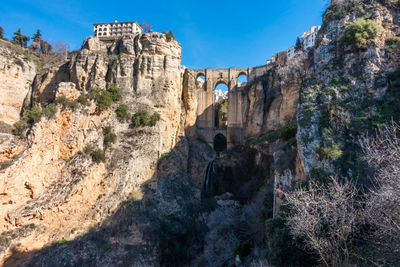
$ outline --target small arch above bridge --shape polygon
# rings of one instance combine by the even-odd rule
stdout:
[[[241,72],[242,73],[239,73],[237,80],[237,82],[238,86],[242,86],[246,84],[247,84],[248,78],[247,80],[247,75],[245,73]]]

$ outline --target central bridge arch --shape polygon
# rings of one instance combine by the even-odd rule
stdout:
[[[197,136],[207,141],[210,145],[214,145],[214,138],[220,133],[226,138],[228,146],[242,142],[244,122],[243,114],[244,92],[245,88],[250,85],[255,78],[266,74],[269,67],[268,65],[252,68],[238,68],[216,69],[186,69],[184,84],[189,87],[190,94],[198,100],[195,107],[195,131],[193,131]],[[216,115],[220,116],[218,113],[221,107],[215,95],[215,90],[219,84],[225,84],[227,87],[227,94],[226,127],[221,127],[216,121]]]

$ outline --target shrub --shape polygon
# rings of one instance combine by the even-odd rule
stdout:
[[[289,139],[282,147],[282,149],[286,150],[293,146],[295,146],[297,144],[297,140],[296,137],[293,137]]]
[[[329,178],[330,176],[330,172],[326,169],[320,166],[315,166],[310,170],[310,174],[312,181],[316,183],[318,185],[326,185],[330,182]]]
[[[148,114],[147,110],[138,110],[133,116],[132,121],[135,127],[138,127],[147,125],[148,119]]]
[[[310,183],[308,189],[300,188],[288,195],[287,199],[290,209],[286,224],[290,229],[292,234],[296,237],[304,240],[306,247],[317,252],[322,262],[327,266],[349,266],[350,256],[354,253],[352,246],[350,246],[351,240],[355,234],[359,233],[359,212],[357,209],[356,197],[357,191],[353,185],[348,181],[341,183],[336,179],[332,178],[329,186],[320,186],[313,182]]]
[[[385,44],[385,48],[390,51],[392,52],[396,52],[400,51],[400,37],[394,36],[390,36],[386,39]]]
[[[268,136],[271,141],[276,141],[274,140],[280,139],[284,141],[287,141],[292,138],[296,136],[297,131],[297,127],[298,127],[296,123],[293,123],[278,129],[269,134]]]
[[[46,118],[50,119],[54,118],[56,113],[57,113],[57,106],[54,104],[50,104],[45,107],[47,108],[44,108],[42,112],[43,116],[47,117]]]
[[[356,47],[356,48],[360,48],[365,45],[372,43],[377,36],[377,34],[381,31],[381,27],[376,21],[368,19],[361,18],[346,26],[345,32],[342,40],[343,40],[344,44],[352,45]]]
[[[104,141],[104,145],[106,148],[110,146],[111,144],[116,142],[117,138],[116,134],[112,132],[112,130],[111,126],[106,126],[108,127],[103,128]]]
[[[7,168],[12,165],[12,161],[8,160],[10,161],[1,162],[0,165],[0,170],[3,170]]]
[[[12,130],[12,134],[13,134],[20,137],[21,138],[25,138],[25,134],[27,129],[29,128],[29,124],[24,120],[23,119],[19,121],[15,123],[14,124]]]
[[[268,259],[273,265],[278,266],[314,266],[314,261],[310,255],[298,248],[295,241],[290,233],[289,228],[285,225],[286,221],[281,217],[277,216],[277,217],[266,220],[265,226],[269,241],[269,248],[267,252]]]
[[[91,156],[92,160],[96,163],[105,162],[105,155],[104,151],[98,148],[96,148],[92,145],[89,145],[85,147],[84,152],[86,154],[90,156]]]
[[[161,117],[159,113],[155,112],[150,118],[150,123],[149,121],[150,126],[155,126],[160,119]]]
[[[42,112],[40,108],[36,106],[26,112],[26,116],[25,114],[24,118],[28,124],[32,125],[37,122],[40,121],[41,115],[42,117]]]
[[[120,89],[113,84],[106,90],[108,91],[113,102],[118,102],[121,98],[122,97],[121,94]]]
[[[79,107],[79,103],[75,100],[73,101],[68,101],[66,106],[72,110],[74,110],[78,108]]]
[[[340,83],[340,78],[338,77],[334,77],[331,81],[331,83],[335,85],[339,85]]]
[[[80,104],[85,106],[89,105],[89,103],[87,95],[82,94],[77,98],[77,102]]]
[[[62,108],[66,107],[66,106],[68,102],[68,100],[66,96],[60,96],[55,99],[55,103],[60,105],[64,107]]]
[[[338,159],[342,156],[342,152],[337,144],[332,144],[332,145],[325,147],[318,147],[317,150],[320,156],[324,158],[328,158],[333,160],[337,160]]]
[[[97,104],[98,111],[101,112],[110,108],[113,102],[118,102],[121,98],[121,96],[120,89],[115,86],[116,85],[112,85],[106,90],[105,90],[101,88],[95,87],[90,90],[89,94],[90,98],[95,100]]]
[[[176,40],[172,31],[171,29],[167,34],[167,32],[163,32],[166,34],[166,38],[167,42],[170,42],[172,40]]]
[[[128,106],[124,104],[122,104],[117,107],[116,112],[117,118],[122,122],[129,121],[131,119],[132,115],[130,114]]]

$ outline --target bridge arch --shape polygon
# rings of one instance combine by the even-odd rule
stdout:
[[[244,72],[240,72],[237,77],[237,84],[239,85],[243,85],[247,83],[248,81],[248,77],[246,73]]]
[[[201,72],[197,74],[196,77],[195,81],[197,89],[202,89],[206,91],[207,90],[206,87],[206,77],[203,72],[202,74]]]
[[[224,80],[219,80],[217,81],[216,81],[214,86],[214,90],[216,90],[218,86],[223,85],[225,85],[227,89],[226,91],[229,91],[230,89],[229,84],[230,83]],[[223,91],[225,91],[224,89]]]
[[[227,140],[225,136],[221,133],[219,133],[214,137],[213,146],[214,150],[219,153],[220,152],[226,151],[227,147]]]

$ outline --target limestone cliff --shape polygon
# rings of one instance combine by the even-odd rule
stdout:
[[[33,61],[29,59],[30,55],[29,54],[25,54],[22,48],[15,46],[3,40],[0,40],[0,100],[0,132],[10,132],[12,124],[18,121],[21,113],[25,98],[27,97],[37,70],[37,66]],[[10,127],[6,127],[7,124]]]
[[[31,251],[53,241],[63,239],[69,240],[97,225],[114,212],[122,202],[130,197],[141,199],[143,195],[142,188],[145,182],[156,184],[157,163],[163,153],[170,151],[176,144],[183,133],[184,112],[182,112],[181,93],[182,80],[180,46],[175,40],[167,41],[164,34],[153,33],[126,37],[108,43],[100,42],[95,36],[86,40],[79,54],[60,67],[54,67],[36,76],[31,95],[33,105],[45,106],[56,98],[56,92],[60,82],[74,82],[78,93],[86,93],[90,88],[99,87],[105,88],[113,84],[121,88],[122,98],[119,104],[127,104],[133,113],[140,109],[146,110],[151,114],[158,111],[162,119],[153,127],[132,128],[129,123],[120,123],[115,116],[115,107],[98,115],[94,102],[90,102],[89,106],[71,108],[58,106],[59,110],[53,119],[42,118],[30,131],[26,144],[13,137],[4,139],[2,145],[2,155],[7,153],[8,158],[13,158],[12,165],[0,171],[1,224],[2,239],[1,254],[4,261],[12,247],[15,251]],[[106,150],[106,162],[97,164],[83,151],[89,145],[103,149],[103,129],[110,125],[117,137],[116,143]],[[26,75],[21,68],[11,65],[18,73],[12,76],[25,86],[16,89],[18,98],[18,109],[15,116],[8,118],[7,122],[11,123],[17,119],[24,98],[29,97],[28,78],[32,81],[34,69]],[[21,229],[29,229],[28,233],[19,234]],[[12,157],[19,152],[17,159]]]

